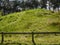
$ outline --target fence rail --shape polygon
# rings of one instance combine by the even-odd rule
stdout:
[[[36,45],[34,39],[34,35],[37,34],[56,34],[54,35],[59,34],[60,34],[60,32],[0,32],[2,39],[1,40],[1,44],[5,43],[4,42],[4,35],[7,34],[31,34],[32,36],[32,41],[34,45]]]
[[[0,34],[33,34],[31,33],[36,34],[60,34],[60,32],[0,32]]]

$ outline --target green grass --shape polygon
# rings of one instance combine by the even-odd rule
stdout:
[[[55,31],[60,31],[60,14],[54,13],[53,13],[50,11],[42,9],[33,9],[35,10],[31,10],[20,12],[7,15],[0,18],[0,31],[11,32],[33,32],[31,31],[38,32],[55,32],[53,31],[57,32]]]
[[[0,32],[4,31],[4,32],[32,32],[33,31],[33,32],[60,32],[60,13],[58,13],[56,12],[56,13],[53,13],[53,12],[44,9],[32,9],[32,10],[23,11],[23,12],[16,12],[17,13],[10,14],[5,16],[0,16]],[[41,36],[41,35],[35,35],[35,41],[37,45],[40,45],[40,43],[43,45],[43,44],[46,44],[47,45],[47,44],[57,44],[57,43],[60,44],[60,35],[59,36],[55,36],[55,35],[43,35]],[[16,37],[16,35],[13,35],[14,36],[9,38],[9,36],[5,36],[5,40],[7,40],[5,41],[6,44],[6,41],[9,42],[11,40],[11,42],[19,42],[25,44],[25,43],[29,45],[32,45],[32,42],[31,42],[31,35],[27,35],[27,37],[22,35],[20,36],[19,37],[18,36]],[[25,37],[23,38],[23,37]],[[42,44],[42,43],[44,43]],[[14,37],[15,36],[15,37]],[[21,37],[22,36],[22,37]],[[17,38],[18,37],[18,38]]]

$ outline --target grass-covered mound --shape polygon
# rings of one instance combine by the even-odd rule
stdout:
[[[43,32],[49,32],[60,31],[60,15],[57,13],[53,13],[50,11],[42,9],[35,9],[31,10],[20,12],[15,13],[4,16],[0,17],[0,31],[13,32],[11,31],[16,32],[33,32],[31,31],[40,32],[38,31]]]
[[[0,33],[1,31],[10,32],[30,32],[34,31],[35,32],[40,32],[38,31],[43,32],[58,32],[59,31],[60,33],[60,13],[54,13],[50,11],[43,9],[35,9],[31,10],[20,12],[15,13],[3,16],[0,16]],[[47,44],[46,45],[50,44],[48,45],[53,44],[51,45],[55,44],[59,44],[60,45],[60,36],[58,33],[59,36],[53,35],[55,34],[50,35],[46,34],[47,35],[43,34],[45,35],[41,34],[43,35],[39,34],[41,35],[35,35],[35,36],[34,40],[37,45],[42,45],[45,44],[43,45]],[[25,45],[29,44],[27,45],[32,45],[33,43],[32,42],[31,35],[16,35],[18,34],[14,35],[8,35],[8,34],[4,36],[4,43],[8,43],[6,42],[11,43],[21,43],[22,45],[26,44]],[[0,41],[1,39],[1,34],[0,36]]]

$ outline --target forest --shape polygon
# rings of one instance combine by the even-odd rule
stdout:
[[[60,9],[60,0],[0,0],[0,9],[2,13],[2,15],[9,14],[10,13],[22,11],[31,9],[42,8],[53,11],[59,11]]]

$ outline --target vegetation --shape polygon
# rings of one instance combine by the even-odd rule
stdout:
[[[22,11],[30,9],[43,8],[48,9],[46,10],[59,11],[60,9],[59,10],[60,6],[60,0],[0,0],[0,10],[2,10],[2,15],[5,15],[10,13]]]
[[[60,27],[59,29],[60,25],[60,15],[57,13],[53,13],[50,11],[42,9],[33,9],[35,10],[31,10],[20,12],[15,13],[4,16],[3,15],[0,19],[0,31],[10,32],[33,32],[31,31],[40,32],[38,31],[43,32],[49,32],[60,31]],[[19,31],[17,31],[17,30],[18,30]]]
[[[31,31],[36,32],[60,32],[60,13],[56,13],[58,12],[54,13],[53,12],[43,9],[32,9],[34,10],[30,10],[26,11],[28,10],[22,12],[18,12],[4,16],[1,16],[0,19],[0,32],[4,31],[5,32],[33,32]],[[46,45],[49,44],[60,44],[60,37],[59,33],[58,36],[56,36],[53,34],[54,35],[50,35],[46,34],[48,35],[35,35],[35,43],[38,45],[43,44],[41,45],[46,44]],[[23,45],[25,45],[23,44],[32,45],[31,36],[32,35],[17,35],[19,36],[15,35],[5,35],[5,37],[4,41],[5,39],[4,43],[8,42],[12,43],[10,42],[16,43],[14,42],[21,43]],[[9,39],[9,37],[10,37],[10,38]],[[0,39],[1,39],[1,38],[0,37]],[[43,42],[43,43],[42,44],[42,42]]]

